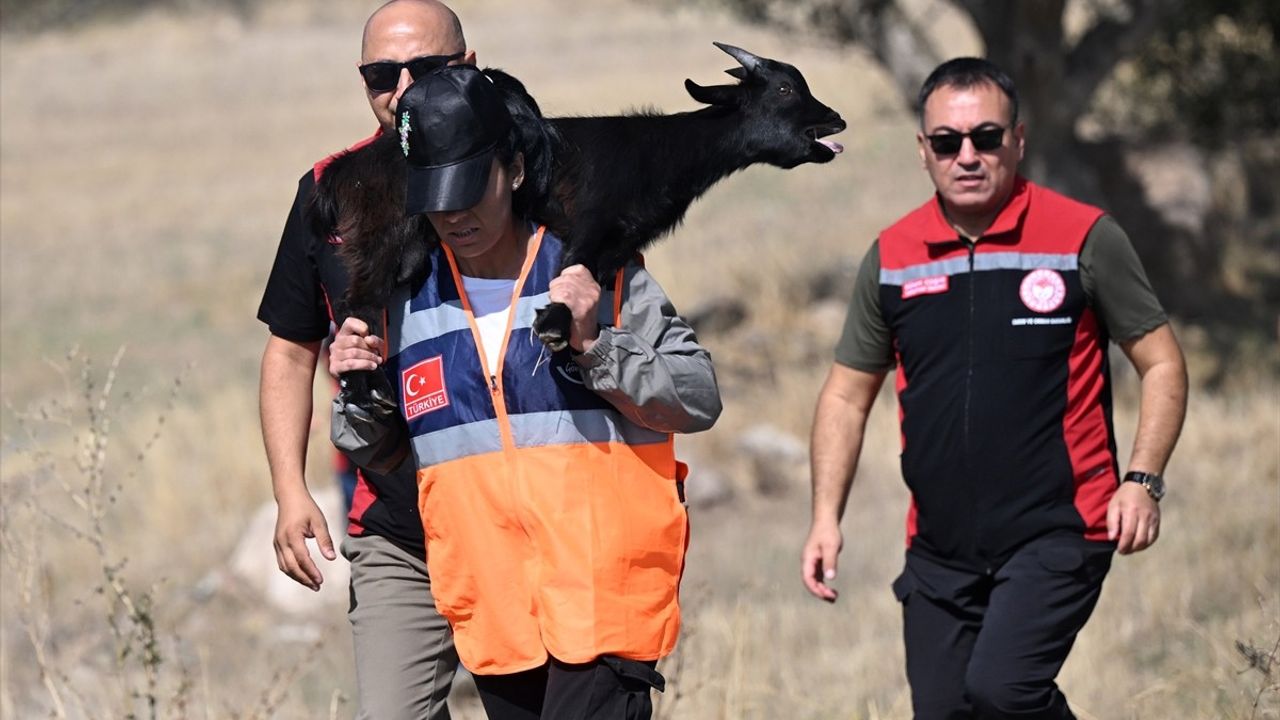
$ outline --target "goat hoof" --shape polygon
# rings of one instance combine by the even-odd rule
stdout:
[[[398,412],[398,404],[393,397],[392,390],[385,376],[381,371],[353,371],[342,374],[339,380],[343,402],[356,407],[373,417],[385,420]]]
[[[572,315],[567,306],[561,303],[552,303],[536,311],[533,329],[538,338],[553,352],[559,352],[568,346],[572,321]]]
[[[567,338],[562,335],[556,328],[536,334],[540,341],[549,349],[553,352],[558,352],[564,349],[568,346]]]

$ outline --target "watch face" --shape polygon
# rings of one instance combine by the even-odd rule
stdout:
[[[1165,495],[1165,485],[1162,477],[1158,475],[1147,475],[1145,486],[1154,499],[1158,501]]]

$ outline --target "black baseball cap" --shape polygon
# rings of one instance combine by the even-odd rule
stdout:
[[[475,206],[482,199],[487,187],[492,161],[499,143],[508,134],[512,121],[500,92],[480,70],[471,65],[444,66],[418,78],[403,94],[397,104],[397,128],[407,163],[406,215],[462,210]]]

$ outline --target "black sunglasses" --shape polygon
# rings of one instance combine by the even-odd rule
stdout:
[[[415,80],[436,69],[463,58],[466,53],[460,52],[452,55],[432,55],[416,57],[405,62],[382,61],[368,63],[358,67],[368,89],[377,93],[389,92],[397,87],[402,69],[408,69],[411,77]]]
[[[964,138],[969,138],[972,142],[975,151],[982,152],[989,152],[1001,147],[1006,129],[1002,127],[991,127],[964,133],[942,133],[925,136],[934,154],[940,156],[948,156],[958,154],[962,147]]]

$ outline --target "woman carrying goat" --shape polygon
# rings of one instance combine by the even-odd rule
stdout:
[[[722,408],[710,358],[653,279],[633,262],[602,288],[582,265],[559,271],[562,242],[538,222],[547,216],[554,134],[525,94],[500,91],[479,69],[445,67],[417,80],[399,101],[397,129],[408,164],[406,210],[425,215],[441,241],[429,248],[427,277],[418,286],[398,288],[390,304],[385,342],[355,318],[346,320],[332,346],[330,368],[335,373],[383,368],[397,397],[399,414],[386,423],[340,398],[335,401],[334,438],[360,465],[389,470],[407,457],[416,465],[429,568],[438,609],[451,621],[461,662],[473,673],[489,718],[649,718],[649,690],[665,684],[654,664],[674,649],[680,622],[678,590],[689,529],[682,501],[683,466],[674,459],[672,434],[710,428]],[[570,352],[550,354],[530,331],[535,311],[549,302],[561,302],[572,310]]]

